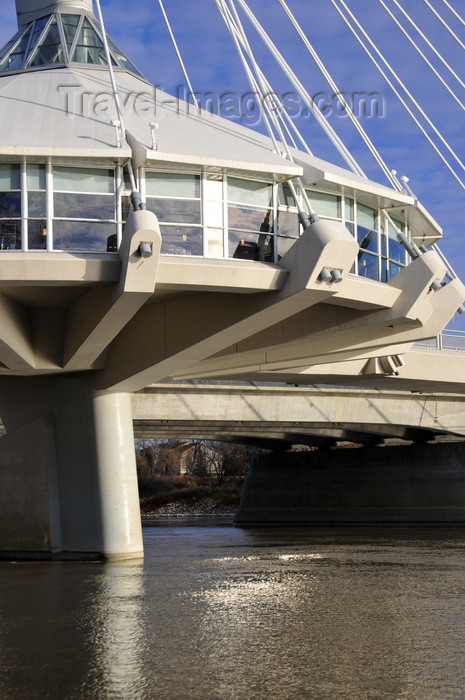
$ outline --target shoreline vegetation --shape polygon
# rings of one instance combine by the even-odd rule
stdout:
[[[245,480],[244,476],[225,477],[221,484],[216,478],[208,477],[194,477],[186,475],[171,476],[165,475],[154,475],[149,494],[147,488],[142,492],[140,503],[142,519],[148,519],[166,517],[213,516],[233,516],[239,505],[243,486]]]
[[[136,458],[139,488],[141,515],[143,519],[163,517],[204,515],[232,516],[239,506],[245,479],[255,455],[264,451],[257,447],[203,440],[153,440],[140,440],[136,445]]]

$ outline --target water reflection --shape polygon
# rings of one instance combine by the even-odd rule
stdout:
[[[142,697],[144,682],[143,660],[141,656],[144,650],[144,633],[142,604],[143,596],[143,563],[138,561],[106,565],[95,595],[87,601],[88,611],[88,618],[85,623],[87,634],[87,644],[92,649],[93,661],[80,687],[83,697],[97,697],[104,692],[103,697],[116,698],[137,698]]]
[[[216,700],[377,699],[438,700],[462,698],[465,685],[465,531],[323,531],[300,529],[246,531],[210,523],[210,527],[172,525],[145,529],[146,560],[107,564],[0,564],[0,699],[57,698],[83,700]]]

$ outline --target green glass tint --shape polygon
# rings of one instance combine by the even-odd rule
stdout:
[[[114,193],[114,175],[112,170],[89,168],[73,168],[57,166],[53,168],[54,178],[54,190],[58,191],[75,192],[100,193]]]
[[[147,196],[178,198],[200,198],[200,176],[192,174],[180,174],[160,173],[146,172],[146,190]]]
[[[228,201],[242,204],[248,204],[259,207],[268,207],[272,206],[272,186],[266,183],[261,182],[244,180],[243,179],[228,177]]]
[[[0,190],[18,190],[21,188],[20,179],[20,168],[19,164],[15,164],[11,165],[7,164],[0,164]]]

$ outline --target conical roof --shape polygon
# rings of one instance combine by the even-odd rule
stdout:
[[[54,67],[75,64],[94,66],[106,66],[107,62],[102,39],[102,29],[93,14],[91,0],[64,0],[52,3],[42,0],[17,0],[18,23],[19,29],[17,33],[0,52],[0,73],[41,68],[49,66]],[[123,69],[142,77],[138,70],[115,43],[107,36],[113,67]]]

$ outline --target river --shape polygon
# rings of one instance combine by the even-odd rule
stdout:
[[[444,700],[465,698],[465,530],[381,529],[238,529],[225,520],[212,518],[159,522],[144,526],[145,560],[114,563],[0,563],[0,700],[339,700]]]

